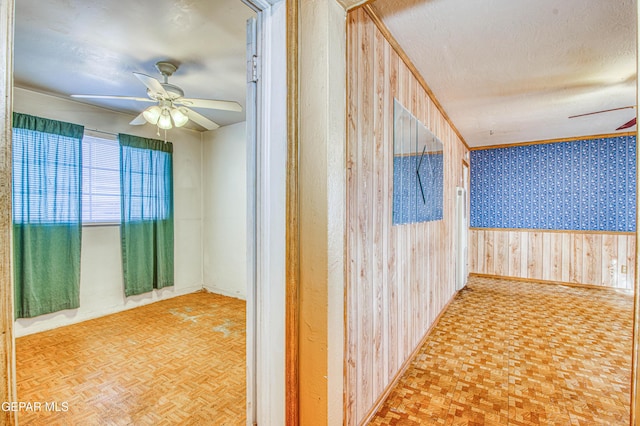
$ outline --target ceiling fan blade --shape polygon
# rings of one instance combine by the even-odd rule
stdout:
[[[226,101],[207,99],[181,98],[173,103],[184,105],[187,107],[191,107],[222,110],[240,112],[244,109],[242,107],[239,103],[232,101]]]
[[[81,95],[74,94],[70,97],[77,98],[102,99],[106,99],[127,100],[145,102],[157,102],[154,100],[149,98],[133,97],[128,96],[106,95]]]
[[[216,123],[212,121],[200,114],[188,108],[182,107],[181,110],[184,109],[186,112],[189,119],[210,131],[221,127]]]
[[[167,98],[168,94],[164,88],[161,84],[156,78],[140,73],[133,72],[133,74],[149,89],[150,93],[160,98]]]
[[[616,129],[616,130],[620,130],[629,128],[635,125],[636,125],[636,117],[634,117],[634,118],[617,128]]]
[[[142,125],[147,123],[146,119],[144,118],[143,113],[141,113],[133,119],[129,124],[132,125]]]
[[[575,118],[580,117],[608,112],[626,109],[633,108],[635,108],[635,104],[634,106],[628,106],[610,109],[603,110],[582,114],[580,114],[567,117],[569,118]]]

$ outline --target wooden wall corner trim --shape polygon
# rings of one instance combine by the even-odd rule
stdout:
[[[295,426],[299,424],[299,349],[298,345],[299,333],[299,284],[300,276],[299,243],[298,159],[299,153],[298,70],[298,45],[299,41],[298,26],[298,0],[286,0],[287,16],[287,31],[286,35],[287,49],[287,160],[286,195],[286,292],[285,301],[286,305],[285,366],[285,420],[287,426]]]
[[[546,229],[524,228],[490,228],[474,227],[470,227],[469,230],[472,231],[507,232],[551,233],[572,234],[591,234],[614,235],[626,235],[631,236],[637,233],[630,231],[609,231],[587,230],[566,230]]]
[[[11,160],[12,85],[13,49],[13,0],[0,1],[0,32],[3,36],[0,59],[0,75],[3,80],[0,84],[0,306],[0,318],[2,338],[0,349],[0,369],[2,376],[2,382],[0,386],[0,402],[8,402],[17,401],[15,373],[15,342],[13,330],[14,319],[13,311],[12,248],[11,187],[12,189]],[[17,424],[17,412],[9,410],[2,410],[0,417],[0,424],[7,425]]]
[[[617,133],[613,133],[593,135],[581,136],[562,138],[541,140],[503,144],[474,147],[470,149],[470,151],[496,149],[542,144],[569,142],[583,140],[599,139],[630,136],[635,136],[636,132],[621,132]]]
[[[372,2],[374,0],[337,0],[337,1],[347,12],[366,5]]]

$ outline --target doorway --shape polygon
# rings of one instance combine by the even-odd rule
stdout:
[[[247,333],[249,339],[255,343],[247,348],[250,353],[252,346],[261,348],[260,352],[268,354],[264,359],[251,361],[254,369],[253,377],[248,379],[249,395],[255,395],[258,386],[269,390],[267,397],[261,397],[263,404],[252,403],[254,397],[248,396],[248,403],[256,414],[248,416],[247,423],[253,424],[252,418],[268,412],[264,418],[277,419],[282,416],[282,402],[284,398],[284,385],[281,379],[272,380],[271,374],[283,369],[282,349],[284,345],[284,320],[278,317],[277,312],[282,312],[284,297],[284,214],[284,205],[281,201],[285,191],[286,151],[286,106],[284,101],[271,99],[271,90],[287,91],[284,82],[269,83],[274,70],[284,73],[285,65],[285,9],[282,2],[252,1],[246,0],[247,4],[257,12],[258,51],[262,54],[261,63],[263,83],[259,80],[256,85],[256,141],[255,146],[256,181],[253,198],[256,206],[253,216],[255,255],[254,271],[256,284],[247,296],[248,309],[254,317],[247,324],[255,324],[260,317],[260,328]],[[7,34],[7,43],[11,43],[12,10],[14,2],[4,2],[0,9],[2,20],[2,32]],[[4,303],[6,308],[10,307],[11,276],[6,274],[3,278]],[[6,394],[11,396],[5,400],[15,400],[15,381],[11,365],[7,369],[9,379]],[[3,140],[5,152],[10,149],[10,123],[6,119],[3,123]],[[12,348],[12,318],[7,314],[7,347]],[[4,89],[3,98],[9,100],[12,72],[6,72],[8,84]],[[10,183],[10,169],[6,163],[3,178]],[[5,211],[4,226],[10,226],[10,211]],[[11,264],[8,250],[2,260],[7,265]],[[3,112],[10,112],[10,101],[3,105]],[[11,51],[11,44],[2,46],[6,52]],[[280,140],[280,144],[270,145],[271,140]],[[6,61],[7,69],[11,69],[10,57]],[[276,113],[281,120],[271,118]],[[9,242],[7,230],[4,241]],[[274,59],[268,58],[266,54],[273,54]],[[10,313],[12,309],[4,309],[5,313]],[[269,292],[260,290],[269,287]],[[264,109],[265,104],[269,106],[268,111]]]

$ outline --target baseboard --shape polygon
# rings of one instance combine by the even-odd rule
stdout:
[[[65,310],[33,318],[21,318],[16,320],[14,324],[14,333],[16,338],[38,333],[114,314],[167,299],[197,292],[203,290],[201,285],[180,288],[178,291],[167,292],[167,288],[158,290],[140,295],[131,296],[125,299],[124,304],[106,307],[97,310],[82,312],[82,307],[72,310]],[[22,324],[28,322],[30,324]]]
[[[374,404],[367,414],[359,424],[359,426],[367,425],[373,418],[397,384],[413,361],[417,356],[421,348],[425,344],[431,333],[450,305],[456,297],[460,290],[457,290],[452,296],[435,319],[422,338],[416,347],[402,365],[391,381],[385,388],[382,394],[379,396]]]
[[[499,275],[475,273],[469,273],[469,277],[487,278],[494,279],[506,280],[524,282],[529,282],[548,285],[558,285],[581,288],[600,289],[600,290],[622,292],[633,292],[633,290],[606,286],[601,286],[593,284],[588,284],[569,282],[528,278],[505,276]]]
[[[220,289],[214,286],[210,286],[205,284],[202,289],[210,293],[212,293],[219,294],[224,296],[247,301],[246,300],[246,296],[230,292],[226,290],[222,289]]]

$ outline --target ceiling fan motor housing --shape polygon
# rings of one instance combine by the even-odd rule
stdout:
[[[184,96],[184,91],[179,87],[175,85],[168,83],[161,83],[162,86],[165,90],[168,95],[168,97],[163,98],[166,100],[175,100]],[[151,94],[149,90],[148,91],[148,92],[151,97]]]

